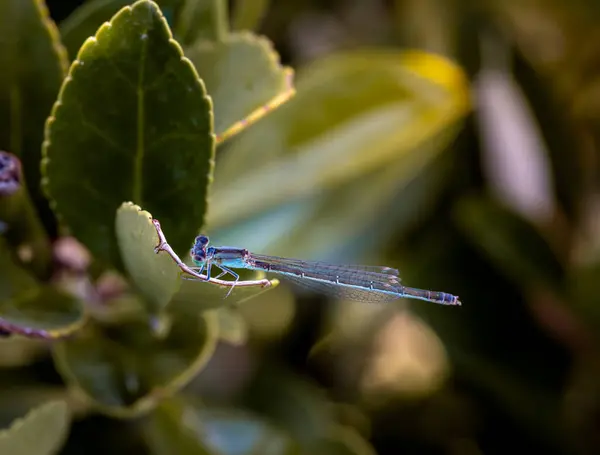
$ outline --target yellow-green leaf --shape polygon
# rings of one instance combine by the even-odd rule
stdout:
[[[154,249],[158,244],[159,240],[150,214],[134,204],[128,202],[122,204],[117,211],[116,222],[116,231],[122,259],[126,270],[139,291],[144,297],[149,313],[156,315],[169,303],[181,285],[180,270],[170,257],[165,254],[155,254]]]
[[[70,416],[66,403],[62,401],[53,401],[40,406],[29,412],[25,417],[14,422],[10,428],[0,432],[0,453],[14,455],[52,455],[58,453],[69,432]]]
[[[287,67],[282,67],[270,41],[264,38],[245,31],[228,35],[221,41],[200,40],[185,51],[186,55],[194,64],[198,73],[206,85],[207,90],[214,103],[215,131],[219,143],[245,128],[247,122],[268,112],[263,106],[268,105],[273,109],[287,100],[294,93],[292,83],[292,70]]]
[[[209,228],[215,229],[230,225],[278,206],[334,188],[342,184],[420,153],[420,147],[432,138],[459,123],[470,109],[466,76],[458,66],[443,57],[414,51],[400,52],[381,50],[367,50],[343,53],[325,58],[299,72],[297,84],[298,94],[286,104],[235,140],[218,166],[212,203],[208,216]],[[431,153],[429,159],[433,159],[437,153]]]

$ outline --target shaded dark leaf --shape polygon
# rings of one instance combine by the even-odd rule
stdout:
[[[62,82],[67,72],[68,63],[66,53],[59,40],[56,26],[49,17],[44,2],[33,0],[5,0],[0,3],[0,80],[0,149],[14,154],[20,158],[23,164],[26,184],[36,206],[42,209],[43,214],[50,213],[47,202],[43,198],[40,186],[40,164],[44,124],[58,93]]]
[[[58,368],[68,384],[80,390],[101,412],[121,418],[130,418],[149,411],[161,400],[174,394],[191,380],[203,367],[214,351],[218,335],[218,325],[215,314],[210,312],[192,313],[176,308],[166,317],[166,330],[161,333],[152,326],[153,321],[143,320],[133,320],[114,326],[91,325],[75,338],[55,344],[54,357]]]
[[[180,47],[172,38],[166,22],[155,4],[144,0],[123,9],[99,29],[95,37],[86,41],[73,64],[47,125],[44,149],[44,187],[53,201],[55,209],[77,238],[100,260],[119,265],[117,241],[114,231],[115,212],[122,202],[130,200],[145,207],[161,220],[175,251],[185,250],[196,231],[203,224],[207,189],[211,177],[214,148],[211,103],[191,63],[183,57]]]
[[[81,328],[85,321],[84,309],[82,303],[76,298],[50,285],[39,284],[30,274],[12,262],[7,249],[0,242],[0,327],[4,332],[17,333],[29,337],[51,339],[67,336]]]

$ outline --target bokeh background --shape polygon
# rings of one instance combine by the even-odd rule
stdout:
[[[595,1],[523,0],[298,0],[270,2],[255,31],[269,38],[284,63],[297,70],[297,97],[219,149],[207,231],[214,243],[235,244],[258,252],[339,262],[359,262],[397,266],[406,285],[454,293],[461,297],[462,307],[443,307],[419,301],[401,301],[385,307],[330,300],[282,286],[239,307],[244,323],[232,316],[229,322],[246,326],[244,342],[235,342],[241,329],[232,327],[232,339],[221,341],[212,360],[185,392],[215,406],[235,404],[269,416],[278,425],[301,428],[321,425],[318,408],[326,401],[341,421],[371,444],[376,454],[502,454],[518,450],[551,454],[600,454],[600,360],[597,353],[600,320],[600,207],[598,195],[600,96],[600,9]],[[408,48],[447,56],[464,70],[469,81],[465,92],[450,93],[460,106],[440,123],[413,122],[414,104],[437,96],[434,74],[427,83],[404,80],[394,67]],[[64,453],[144,453],[132,424],[95,415],[75,423]],[[354,170],[351,177],[330,183],[310,179],[286,193],[289,167],[311,166],[301,157],[320,152],[332,157],[315,165]],[[59,24],[83,1],[47,0],[51,16]],[[41,360],[33,366],[44,381],[59,382],[49,360]],[[405,100],[401,110],[377,117],[389,101]],[[272,163],[267,184],[260,186],[263,162]],[[423,133],[419,140],[410,139],[405,131]],[[381,122],[391,122],[392,127],[379,131]],[[385,160],[376,150],[388,147]],[[231,2],[231,14],[235,18],[237,2]],[[269,193],[285,195],[272,202]],[[402,97],[396,91],[409,86]]]

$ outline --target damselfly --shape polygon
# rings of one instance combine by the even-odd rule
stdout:
[[[209,237],[200,234],[196,239],[190,254],[195,266],[189,268],[199,274],[206,273],[206,277],[210,280],[213,265],[222,271],[215,280],[229,273],[235,280],[228,295],[241,277],[231,269],[245,269],[275,273],[297,284],[334,296],[359,301],[384,302],[404,298],[418,299],[444,305],[462,305],[458,297],[447,293],[408,287],[401,284],[398,270],[389,267],[354,265],[337,265],[323,262],[277,257],[251,253],[246,249],[234,247],[209,247]]]

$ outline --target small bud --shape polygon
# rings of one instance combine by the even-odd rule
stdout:
[[[84,273],[88,268],[92,259],[88,250],[79,242],[73,237],[62,237],[55,242],[54,247],[54,257],[57,262],[64,267],[74,272]]]
[[[19,160],[16,156],[4,151],[0,151],[0,197],[5,196],[9,196],[16,192],[21,186],[22,177],[21,164]]]

